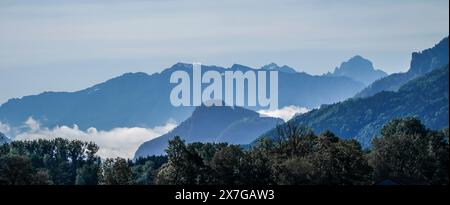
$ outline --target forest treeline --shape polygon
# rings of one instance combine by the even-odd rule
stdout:
[[[241,184],[264,185],[314,185],[318,184],[335,185],[370,185],[386,179],[402,178],[422,184],[448,184],[449,162],[449,129],[438,130],[429,130],[416,118],[393,119],[382,128],[378,137],[373,139],[371,149],[363,149],[356,140],[340,138],[331,132],[327,131],[317,135],[308,128],[292,124],[277,128],[277,135],[274,139],[262,138],[250,148],[222,143],[195,143],[187,144],[178,136],[170,141],[165,156],[153,156],[131,160],[119,158],[102,159],[96,154],[99,148],[96,144],[78,141],[70,141],[60,138],[51,140],[15,141],[0,146],[0,184],[9,185],[29,184],[36,185],[46,184],[71,185],[146,185],[157,184],[180,185],[224,184],[229,185]]]

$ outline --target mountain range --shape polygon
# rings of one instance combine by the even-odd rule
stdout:
[[[83,130],[94,127],[100,130],[108,130],[118,127],[153,127],[162,125],[171,119],[180,122],[186,119],[192,114],[194,107],[173,107],[170,102],[170,93],[175,84],[170,84],[170,77],[173,72],[179,70],[187,71],[192,77],[192,64],[178,63],[161,72],[150,75],[143,73],[128,73],[83,90],[72,92],[45,92],[40,94],[11,99],[0,106],[0,122],[8,124],[12,127],[19,127],[30,117],[40,122],[41,126],[50,128],[59,125],[77,125]],[[344,100],[354,95],[363,88],[364,84],[344,76],[316,76],[301,72],[297,72],[287,66],[279,66],[275,64],[271,64],[262,68],[263,70],[279,70],[279,107],[294,105],[311,109],[323,105]],[[228,70],[237,71],[260,70],[236,64],[229,68],[225,68],[214,66],[202,66],[202,71],[215,70],[222,73]],[[264,109],[261,107],[245,107],[255,110]]]
[[[446,37],[433,47],[422,51],[423,52],[416,52],[412,53],[412,58],[409,70],[404,73],[396,73],[380,79],[374,82],[369,86],[354,96],[357,98],[362,98],[371,96],[382,91],[397,91],[399,88],[410,80],[427,73],[435,69],[441,68],[449,63],[449,41],[448,37]]]
[[[318,133],[328,129],[342,137],[357,139],[365,146],[369,146],[372,137],[377,135],[380,128],[389,120],[399,117],[414,116],[422,120],[428,128],[439,129],[448,125],[448,36],[432,48],[413,54],[409,71],[404,73],[397,73],[384,77],[386,73],[375,69],[370,61],[360,56],[353,57],[336,68],[333,73],[318,76],[300,72],[288,66],[282,66],[272,63],[257,69],[242,65],[235,64],[229,68],[202,65],[202,72],[212,70],[222,73],[226,71],[256,71],[260,70],[279,71],[279,107],[295,105],[314,110],[294,117],[290,122],[309,126]],[[53,127],[59,125],[77,125],[81,129],[92,127],[102,130],[108,130],[119,127],[154,127],[172,120],[182,123],[170,132],[166,134],[142,144],[136,152],[135,157],[163,154],[169,139],[179,135],[187,142],[225,142],[233,144],[250,144],[259,136],[274,136],[275,126],[283,123],[281,119],[260,116],[256,111],[264,108],[259,106],[253,107],[209,107],[203,106],[175,107],[171,105],[169,95],[175,84],[169,83],[171,74],[176,71],[185,71],[192,77],[192,64],[178,63],[160,72],[150,75],[143,73],[128,73],[83,90],[72,92],[45,92],[41,94],[12,99],[0,106],[0,121],[14,127],[19,127],[30,117],[38,121],[42,127]],[[364,89],[365,85],[375,81]]]
[[[352,138],[358,140],[365,147],[369,147],[373,137],[378,135],[380,130],[384,124],[393,119],[404,117],[415,117],[422,121],[425,126],[431,129],[441,129],[449,126],[449,70],[448,65],[443,68],[434,70],[405,84],[397,92],[389,91],[383,91],[367,98],[355,98],[349,99],[343,102],[324,106],[293,118],[288,122],[298,125],[305,125],[312,128],[315,132],[319,133],[328,130],[343,138]],[[264,137],[276,136],[276,128],[264,134]]]
[[[428,127],[434,129],[440,129],[449,125],[448,117],[449,95],[448,89],[449,83],[448,65],[440,69],[434,69],[430,63],[429,68],[421,67],[423,75],[407,82],[397,91],[383,91],[367,98],[351,98],[345,101],[327,105],[323,105],[319,108],[293,118],[289,123],[311,127],[317,133],[329,130],[344,138],[352,138],[358,140],[363,146],[368,147],[373,137],[379,134],[381,127],[390,120],[396,118],[413,116],[419,118]],[[241,121],[240,118],[251,119],[255,118],[257,114],[243,108],[217,107],[202,107],[196,109],[191,117],[169,133],[142,144],[136,152],[135,157],[163,154],[169,140],[175,136],[180,136],[188,142],[227,142],[233,144],[254,144],[258,133],[263,133],[265,127],[270,131],[264,133],[261,137],[274,137],[277,133],[274,125],[287,126],[287,124],[281,124],[272,119],[265,119],[271,121],[264,126],[260,125],[261,120],[252,120],[254,126],[248,125],[248,120]],[[327,74],[328,76],[343,75],[350,78],[358,75],[358,79],[364,79],[368,80],[368,76],[357,72],[359,68],[367,73],[378,73],[380,77],[387,75],[383,72],[375,70],[371,62],[359,56],[355,56],[335,69],[334,73]],[[413,55],[412,64],[424,64],[419,61],[428,59]],[[280,68],[277,64],[272,64],[264,69],[270,70]],[[230,124],[237,128],[226,133],[222,130],[230,130]],[[434,52],[438,57],[442,54]],[[236,127],[235,119],[239,122]],[[372,75],[374,81],[376,75]],[[249,118],[243,116],[255,116]],[[234,139],[228,137],[234,135]],[[257,131],[252,130],[257,127]]]
[[[162,155],[167,147],[169,140],[176,136],[179,136],[188,143],[197,142],[224,142],[234,144],[247,144],[251,142],[266,131],[284,122],[281,119],[269,117],[260,117],[259,113],[240,107],[218,106],[207,107],[205,106],[199,106],[194,111],[192,116],[168,133],[157,138],[143,143],[137,150],[135,154],[135,158],[151,155]]]

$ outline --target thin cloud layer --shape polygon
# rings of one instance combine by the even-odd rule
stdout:
[[[5,134],[10,132],[10,127],[8,125],[1,122],[0,123],[0,132]]]
[[[24,140],[47,139],[62,138],[72,140],[91,141],[99,145],[98,155],[103,158],[119,157],[126,158],[133,158],[135,152],[139,145],[146,141],[153,139],[166,133],[176,127],[176,123],[169,121],[165,125],[152,128],[143,128],[139,127],[125,128],[117,128],[107,131],[100,131],[95,128],[90,128],[85,131],[80,129],[76,124],[71,127],[63,125],[52,128],[41,127],[39,122],[30,117],[24,124],[28,127],[28,131],[17,134],[14,140]]]
[[[285,122],[289,120],[297,114],[301,114],[305,113],[309,111],[308,108],[291,105],[289,106],[287,106],[280,109],[272,110],[259,110],[258,113],[259,113],[266,116],[280,118],[284,120]]]

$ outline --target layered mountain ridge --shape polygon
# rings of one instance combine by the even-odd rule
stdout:
[[[27,96],[17,99],[12,99],[0,106],[0,122],[9,124],[13,127],[21,127],[26,120],[30,117],[40,122],[43,127],[54,127],[60,125],[77,125],[83,130],[94,127],[100,130],[108,130],[118,127],[153,127],[162,125],[171,119],[180,122],[188,118],[192,113],[194,107],[190,106],[174,107],[170,102],[170,92],[177,84],[170,84],[170,76],[174,71],[182,70],[192,76],[192,64],[178,63],[160,72],[149,75],[145,73],[128,73],[83,90],[72,92],[46,92],[36,95]],[[314,108],[322,105],[347,99],[363,88],[363,84],[345,77],[316,76],[297,72],[284,66],[280,67],[272,65],[263,69],[279,70],[279,91],[278,95],[280,107],[293,105],[310,108]],[[236,64],[229,68],[224,68],[216,66],[202,66],[202,72],[213,70],[223,73],[227,71],[239,71],[260,70]],[[252,107],[245,107],[254,110],[265,109],[259,106]],[[208,84],[203,84],[204,89]]]

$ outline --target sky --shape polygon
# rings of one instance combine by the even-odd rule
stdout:
[[[231,0],[223,1],[201,0],[49,0],[0,0],[0,104],[12,98],[48,91],[74,91],[86,88],[127,72],[158,72],[178,62],[200,62],[204,64],[228,67],[235,63],[256,67],[274,62],[281,65],[289,65],[297,70],[313,74],[320,74],[330,71],[354,55],[361,55],[371,60],[375,67],[390,73],[407,71],[412,51],[419,51],[430,47],[449,34],[449,0],[345,0],[337,1],[327,0]]]

